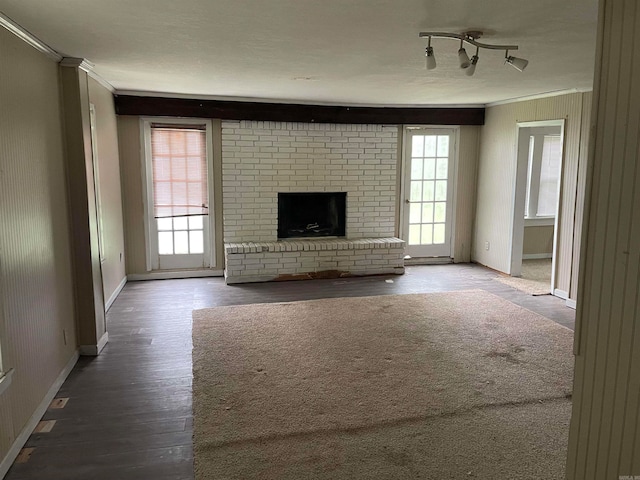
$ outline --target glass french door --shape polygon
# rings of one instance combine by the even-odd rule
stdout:
[[[149,121],[145,122],[145,139],[147,151],[148,223],[150,254],[149,256],[151,270],[188,269],[209,267],[211,263],[210,239],[211,221],[209,215],[209,197],[211,166],[210,156],[211,132],[209,122],[182,120],[178,123],[165,124]]]
[[[407,243],[406,254],[412,257],[451,257],[451,249],[453,189],[455,129],[409,129],[407,135],[405,162],[403,221],[403,237]]]

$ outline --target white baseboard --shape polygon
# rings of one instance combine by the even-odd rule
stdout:
[[[115,301],[119,294],[127,283],[127,276],[125,276],[112,294],[109,298],[105,304],[105,312],[109,310],[109,309]]]
[[[566,306],[575,310],[577,307],[577,301],[573,299],[567,298],[566,301]]]
[[[77,362],[79,355],[76,350],[71,358],[52,385],[41,402],[36,409],[22,430],[13,443],[7,454],[0,464],[0,479],[4,477],[15,460],[31,434],[48,408],[51,402],[55,397],[60,388]]]
[[[108,342],[108,332],[105,332],[99,340],[98,339],[97,345],[79,345],[79,351],[80,355],[87,356],[98,356],[102,350]]]
[[[523,260],[540,259],[552,259],[553,257],[552,253],[541,253],[537,254],[523,254],[522,257]]]
[[[223,270],[204,269],[206,270],[166,271],[160,271],[141,274],[129,274],[127,277],[128,281],[142,281],[153,280],[176,279],[192,278],[211,277],[222,277],[224,274]]]
[[[553,295],[563,299],[566,300],[567,300],[569,296],[567,292],[559,289],[555,289],[553,292]]]

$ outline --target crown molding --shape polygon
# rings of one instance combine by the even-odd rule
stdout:
[[[64,67],[69,67],[78,68],[88,73],[93,72],[94,65],[83,58],[71,57],[63,57],[59,62],[60,65]]]
[[[558,96],[571,94],[576,93],[583,93],[592,91],[592,88],[575,88],[571,89],[566,89],[548,92],[509,99],[493,102],[486,104],[485,107],[491,107],[514,103],[547,98]]]
[[[63,67],[78,68],[86,72],[88,76],[92,78],[113,94],[116,92],[115,88],[107,81],[93,70],[95,66],[90,62],[84,58],[70,57],[65,57],[58,63]]]
[[[92,70],[87,72],[90,77],[92,78],[105,88],[111,93],[115,95],[116,93],[116,89],[106,80],[94,71]]]
[[[0,12],[0,25],[37,50],[44,54],[49,58],[57,62],[59,62],[63,57],[45,43],[16,23],[4,14]]]

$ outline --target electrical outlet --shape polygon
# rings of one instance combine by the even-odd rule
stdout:
[[[491,242],[487,241],[485,243],[485,250],[488,250],[486,251],[490,250],[490,243]]]

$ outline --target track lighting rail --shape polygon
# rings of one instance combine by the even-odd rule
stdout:
[[[480,32],[466,32],[461,34],[442,32],[419,32],[419,38],[447,38],[461,40],[479,48],[498,50],[518,50],[518,45],[494,45],[478,42],[476,39],[480,37],[482,33]]]

